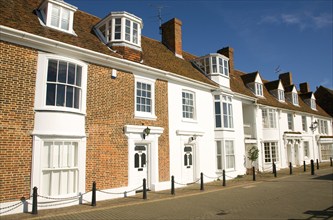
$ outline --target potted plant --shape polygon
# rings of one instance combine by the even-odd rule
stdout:
[[[253,146],[249,149],[248,154],[248,158],[251,162],[250,174],[251,173],[252,175],[252,167],[256,167],[256,162],[258,158],[259,154],[259,151],[257,147],[255,146]]]

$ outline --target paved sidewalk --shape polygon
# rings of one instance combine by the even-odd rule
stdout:
[[[179,202],[181,204],[172,208],[174,210],[166,210],[166,213],[161,217],[166,216],[178,219],[182,217],[171,215],[178,213],[186,218],[180,211],[187,210],[196,206],[196,209],[191,211],[193,215],[198,216],[199,219],[209,219],[226,217],[231,218],[245,219],[247,216],[237,216],[246,211],[250,215],[253,207],[262,206],[276,202],[277,198],[264,198],[261,191],[256,192],[255,190],[267,190],[271,191],[280,187],[284,184],[289,188],[284,191],[289,191],[290,186],[298,186],[299,181],[313,183],[308,179],[319,178],[322,176],[332,175],[333,167],[329,167],[329,163],[321,163],[318,171],[315,167],[315,175],[311,176],[309,167],[307,167],[307,171],[303,173],[303,167],[293,168],[293,175],[289,175],[289,169],[278,170],[277,178],[270,172],[256,175],[256,182],[252,181],[252,175],[245,175],[226,182],[226,187],[223,187],[221,181],[216,181],[204,184],[204,191],[200,191],[200,184],[195,184],[182,188],[176,188],[176,195],[172,196],[170,190],[157,192],[148,192],[148,200],[142,200],[142,193],[138,193],[136,196],[118,199],[103,201],[97,201],[97,206],[93,207],[88,204],[74,206],[63,208],[44,210],[39,210],[38,215],[34,215],[27,213],[13,215],[1,216],[1,220],[14,219],[85,219],[93,218],[94,219],[131,219],[140,217],[136,213],[145,210],[152,210],[143,219],[151,218],[156,220],[156,210],[163,212],[163,207],[171,207]],[[202,209],[206,203],[217,200],[216,195],[223,193],[222,197],[230,197],[230,202],[224,206],[228,211],[222,210],[218,213],[208,210],[216,204],[208,205],[206,210]],[[259,199],[248,204],[240,206],[244,202],[242,198],[248,191],[240,193],[244,189],[251,189]],[[266,189],[264,183],[269,183],[269,187],[274,187]],[[137,211],[128,211],[132,209],[135,210],[139,207],[143,207]],[[202,213],[195,214],[198,208]],[[324,183],[333,184],[329,180]],[[207,202],[203,204],[199,201],[205,201]],[[215,203],[222,204],[219,200]],[[333,196],[331,206],[333,207]],[[202,198],[198,201],[196,198]],[[176,209],[181,207],[181,210]],[[262,214],[266,213],[263,210]]]

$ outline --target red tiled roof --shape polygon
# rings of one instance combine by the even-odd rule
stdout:
[[[36,14],[36,10],[43,0],[0,0],[0,21],[2,25],[51,39],[59,41],[79,47],[112,56],[122,58],[122,56],[112,51],[104,44],[103,44],[95,34],[93,30],[94,25],[100,21],[100,18],[78,10],[74,14],[74,30],[77,36],[66,33],[41,25]],[[207,84],[217,86],[217,84],[212,81],[194,67],[190,61],[197,57],[187,52],[183,52],[183,59],[177,57],[160,42],[143,36],[142,38],[143,64],[149,66],[174,73],[184,77],[190,78]],[[258,103],[260,104],[292,110],[302,111],[323,116],[330,117],[317,105],[317,111],[314,111],[301,100],[299,102],[301,106],[295,106],[288,102],[284,103],[279,102],[275,97],[271,95],[264,86],[264,98],[258,98]],[[257,98],[245,84],[254,80],[258,72],[247,74],[237,70],[230,70],[230,87],[232,91],[254,98]]]

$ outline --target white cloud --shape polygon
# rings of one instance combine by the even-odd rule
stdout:
[[[259,20],[258,24],[281,24],[292,25],[297,27],[302,30],[308,28],[315,29],[319,29],[328,27],[332,27],[333,22],[332,18],[332,14],[324,13],[322,13],[318,15],[314,15],[311,13],[306,12],[302,12],[302,13],[293,14],[289,14],[271,15],[262,16],[260,22]]]

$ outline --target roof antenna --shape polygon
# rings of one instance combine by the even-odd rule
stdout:
[[[162,33],[161,26],[163,21],[162,14],[162,9],[168,6],[164,6],[160,5],[154,6],[153,4],[149,4],[151,5],[149,6],[156,7],[158,11],[157,17],[159,21],[159,34],[162,35]]]
[[[275,73],[278,74],[281,72],[281,69],[279,64],[275,69]]]

